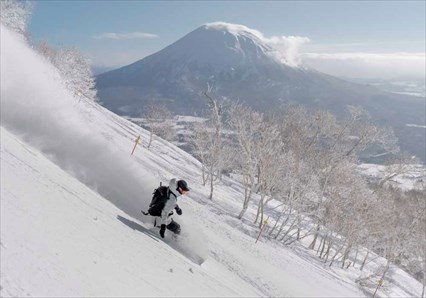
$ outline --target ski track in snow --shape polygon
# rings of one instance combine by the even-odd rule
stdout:
[[[1,206],[1,296],[270,296],[314,296],[357,297],[365,295],[354,282],[355,274],[323,265],[302,248],[298,251],[274,242],[263,239],[255,245],[258,229],[251,223],[256,206],[251,205],[243,222],[236,219],[242,200],[241,186],[226,176],[222,185],[217,186],[213,202],[207,200],[208,187],[201,185],[199,161],[163,139],[154,141],[150,151],[145,148],[148,132],[94,103],[75,101],[55,79],[55,71],[12,33],[2,27],[2,53]],[[176,244],[181,251],[176,251],[170,239],[162,241],[152,235],[148,225],[150,219],[141,215],[140,210],[148,206],[153,190],[160,182],[167,183],[171,177],[185,178],[192,189],[189,195],[178,200],[184,215],[175,218],[182,226],[185,241]],[[400,274],[401,281],[408,289],[404,292],[399,286],[388,295],[404,296],[408,293],[420,293],[419,284],[411,278]],[[138,146],[134,156],[130,156],[133,141],[140,134],[143,144]],[[205,261],[200,267],[186,257],[192,254],[201,256]]]

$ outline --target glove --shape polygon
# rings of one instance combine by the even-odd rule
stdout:
[[[182,208],[181,210],[179,206],[176,206],[175,208],[176,212],[178,215],[182,215]]]
[[[166,225],[164,224],[162,224],[160,230],[160,235],[163,239],[164,238],[164,234],[166,229]]]

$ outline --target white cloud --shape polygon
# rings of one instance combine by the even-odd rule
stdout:
[[[272,53],[276,59],[290,66],[295,67],[299,66],[301,62],[300,50],[303,45],[310,42],[310,39],[306,37],[294,36],[273,36],[269,38],[265,38],[265,42],[269,44],[273,49]]]
[[[299,54],[300,48],[305,44],[310,42],[310,39],[306,37],[296,36],[277,36],[265,37],[262,32],[247,27],[243,25],[227,23],[225,22],[214,22],[205,24],[208,28],[212,28],[218,30],[225,30],[235,35],[250,35],[250,37],[254,37],[264,44],[268,45],[270,48],[269,54],[280,62],[293,67],[297,67],[301,62]]]
[[[316,69],[329,74],[339,76],[367,78],[379,78],[388,79],[407,76],[414,77],[425,77],[425,65],[426,61],[425,53],[407,53],[403,52],[389,53],[371,53],[359,52],[347,53],[305,53],[300,55],[304,66]]]
[[[415,52],[425,48],[425,40],[395,40],[373,41],[368,41],[363,41],[343,43],[313,43],[308,46],[309,50],[306,52],[321,53],[351,53],[355,52],[360,53],[387,53],[400,52],[403,48],[405,52]]]
[[[105,33],[92,37],[95,39],[113,39],[117,40],[134,39],[148,39],[157,38],[158,36],[159,35],[149,33],[139,32],[131,32],[129,33]]]
[[[356,53],[305,53],[302,55],[306,58],[310,58],[328,60],[371,60],[371,61],[378,60],[396,60],[415,61],[419,59],[425,59],[425,53],[407,53],[403,52],[399,53],[364,53],[360,52],[360,53],[355,52]]]

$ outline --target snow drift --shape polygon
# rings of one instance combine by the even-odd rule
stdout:
[[[89,103],[77,102],[65,88],[57,71],[50,63],[27,46],[20,36],[2,26],[1,61],[2,66],[1,73],[2,125],[20,135],[26,140],[49,155],[52,160],[105,197],[127,213],[134,216],[138,215],[141,208],[149,204],[153,187],[159,183],[151,177],[147,176],[126,156],[112,148],[108,144],[91,121],[91,113],[88,107]]]
[[[164,297],[175,296],[185,297],[216,296],[259,296],[255,290],[240,280],[234,279],[232,283],[222,277],[222,272],[213,272],[205,270],[151,235],[149,231],[129,216],[50,161],[40,152],[5,129],[1,127],[1,226],[0,297]]]
[[[2,125],[21,136],[25,140],[49,156],[52,161],[109,200],[126,213],[148,223],[152,221],[151,217],[141,217],[140,209],[147,209],[152,197],[152,190],[158,186],[160,180],[149,173],[139,166],[126,154],[111,145],[99,129],[99,124],[93,121],[93,109],[96,104],[83,101],[77,101],[66,89],[57,70],[41,56],[28,47],[22,37],[2,26],[2,36],[1,51],[2,67],[1,71]],[[172,245],[177,249],[188,255],[203,259],[207,258],[207,249],[205,245],[204,234],[192,224],[186,224],[186,221],[192,221],[186,215],[182,227],[186,231],[182,236],[183,240]],[[165,182],[171,177],[166,177]]]

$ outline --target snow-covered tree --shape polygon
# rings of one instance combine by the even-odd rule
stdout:
[[[336,122],[329,126],[330,130],[320,139],[313,159],[311,159],[312,165],[316,172],[319,178],[321,192],[317,195],[320,199],[315,207],[313,218],[317,223],[317,231],[314,238],[309,247],[314,249],[319,232],[326,218],[322,216],[325,206],[324,201],[332,197],[336,186],[343,177],[337,173],[346,171],[351,172],[355,171],[352,165],[356,164],[359,154],[369,146],[373,144],[380,146],[385,150],[396,151],[395,142],[386,129],[379,128],[370,123],[368,117],[362,109],[353,107],[349,107],[350,117],[341,121]],[[349,180],[348,188],[351,188]]]
[[[413,156],[395,155],[397,156],[393,156],[385,161],[385,168],[381,178],[376,187],[383,187],[397,177],[409,173],[413,168],[414,164],[418,163],[418,160]]]
[[[222,172],[228,162],[232,159],[232,155],[229,150],[225,150],[226,146],[223,137],[223,119],[224,115],[223,102],[215,98],[211,94],[211,88],[207,88],[209,89],[203,94],[207,100],[208,110],[207,120],[203,122],[194,125],[194,133],[190,138],[190,142],[193,148],[195,154],[202,164],[202,173],[203,184],[204,186],[208,181],[210,188],[209,200],[213,199],[214,186],[221,178]]]
[[[234,143],[233,168],[241,176],[245,191],[243,206],[238,218],[243,216],[254,191],[260,196],[255,223],[259,220],[262,227],[264,212],[269,201],[275,199],[282,202],[274,213],[271,227],[267,232],[271,237],[288,244],[308,236],[313,236],[309,247],[316,250],[318,256],[331,265],[337,263],[343,268],[357,265],[363,269],[372,251],[388,259],[388,263],[380,271],[380,279],[385,278],[390,263],[403,264],[423,279],[424,272],[418,264],[424,264],[424,254],[417,251],[425,247],[424,230],[424,201],[414,203],[416,195],[408,195],[389,187],[382,187],[389,180],[408,171],[407,160],[399,159],[390,165],[385,176],[375,184],[364,177],[357,170],[358,158],[361,152],[373,145],[394,156],[398,150],[392,130],[375,126],[363,110],[355,107],[349,107],[349,118],[338,120],[326,111],[312,111],[296,106],[289,106],[270,115],[262,114],[237,103],[232,106],[228,118],[229,125],[234,133],[232,139]],[[197,153],[205,168],[204,182],[215,175],[212,169],[221,169],[220,161],[225,155],[213,154],[216,145],[224,143],[223,138],[215,139],[223,129],[222,122],[213,120],[221,118],[216,115],[210,116],[210,121],[200,124],[195,133]]]
[[[44,41],[39,44],[38,51],[45,57],[58,69],[66,87],[74,96],[80,100],[83,99],[95,101],[97,100],[96,94],[97,94],[95,87],[95,81],[90,66],[89,60],[76,48],[62,49],[55,49],[51,47]]]
[[[258,162],[256,154],[257,142],[257,136],[263,121],[263,115],[254,111],[250,108],[236,102],[230,109],[230,115],[229,120],[230,128],[234,131],[236,140],[234,148],[236,152],[234,162],[234,170],[242,176],[242,180],[244,187],[244,198],[242,210],[237,217],[241,219],[246,211],[254,189],[255,190]]]
[[[353,154],[357,156],[360,152],[366,149],[369,145],[375,144],[380,147],[386,153],[396,153],[400,150],[397,144],[397,140],[392,129],[385,127],[380,127],[374,124],[373,124],[367,111],[360,107],[350,106],[348,108],[350,116],[347,120],[343,122],[343,132],[347,134],[345,138],[345,149],[344,153],[347,157]]]
[[[31,14],[32,9],[32,5],[27,1],[3,0],[0,3],[0,16],[2,24],[10,29],[23,35],[25,35],[29,18]]]
[[[257,169],[256,172],[256,187],[260,196],[260,200],[258,205],[255,223],[260,219],[259,224],[262,227],[265,207],[270,200],[280,194],[280,188],[282,187],[283,163],[281,152],[281,145],[279,141],[279,132],[278,127],[266,121],[263,121],[254,137],[255,141],[254,155],[256,162]]]
[[[172,140],[175,135],[175,130],[171,122],[172,115],[165,105],[157,103],[151,102],[145,110],[144,117],[147,123],[150,134],[148,143],[147,147],[149,150],[153,140],[155,134],[167,140]]]

